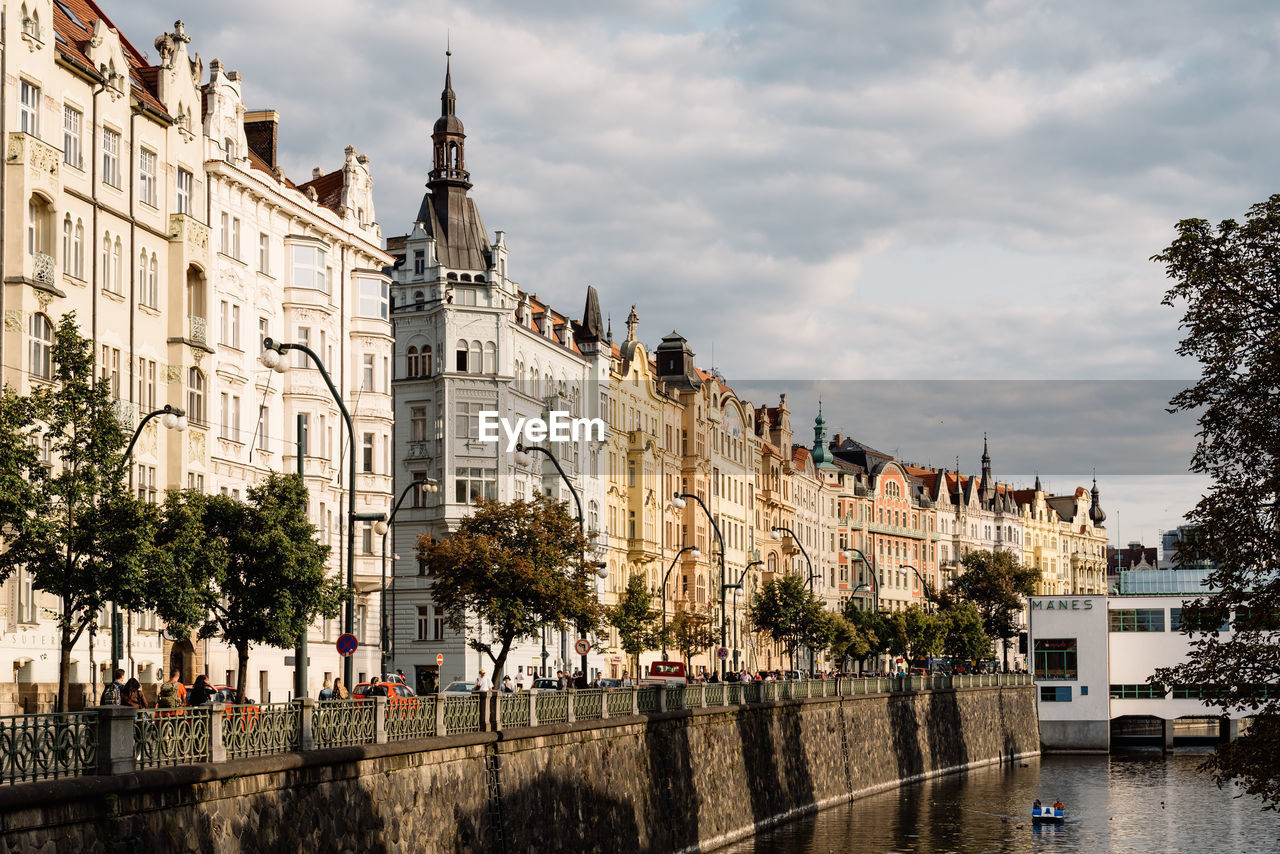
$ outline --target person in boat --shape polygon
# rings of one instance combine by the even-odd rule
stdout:
[[[1065,809],[1064,805],[1059,798],[1053,805],[1054,812],[1060,811]]]
[[[1033,805],[1033,814],[1040,814],[1043,810],[1041,802],[1039,799],[1035,799]]]

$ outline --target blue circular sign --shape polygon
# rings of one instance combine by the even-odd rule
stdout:
[[[348,657],[354,654],[358,646],[357,638],[352,634],[348,633],[344,633],[337,639],[336,646],[337,650],[341,656]]]
[[[728,658],[729,652],[726,647],[720,647],[717,651],[717,656],[720,660],[724,660]]]

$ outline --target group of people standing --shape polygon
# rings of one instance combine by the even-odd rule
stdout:
[[[149,701],[138,679],[132,677],[124,682],[125,670],[118,667],[113,673],[113,680],[105,686],[100,699],[100,705],[120,705],[138,709],[153,708],[173,708],[202,705],[211,702],[217,695],[217,690],[203,674],[197,677],[190,689],[181,681],[181,671],[174,669],[168,680],[157,685],[155,703]]]

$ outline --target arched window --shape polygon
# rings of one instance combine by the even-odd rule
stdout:
[[[73,229],[71,217],[68,213],[64,218],[62,233],[62,266],[65,273],[72,273],[74,269],[73,262]]]
[[[464,282],[471,282],[471,275],[467,273],[462,273],[459,279]]]
[[[51,241],[51,232],[55,228],[52,208],[46,200],[39,196],[34,195],[29,199],[28,212],[28,235],[27,248],[28,254],[33,256],[39,253],[49,254],[52,250]]]
[[[588,536],[594,532],[599,532],[599,506],[597,502],[593,500],[588,503]]]
[[[495,343],[491,341],[484,342],[483,353],[483,373],[492,374],[496,372],[496,350]]]
[[[110,261],[110,256],[111,246],[109,233],[104,232],[102,240],[101,263],[102,286],[104,290],[112,290],[110,275],[111,268]]]
[[[152,307],[158,307],[158,265],[157,256],[153,253],[150,258],[146,283],[145,296],[145,303]]]
[[[113,281],[115,293],[120,293],[122,289],[123,273],[122,245],[118,236],[114,242],[112,253]]]
[[[770,553],[767,559],[767,568],[770,573],[776,573],[777,569],[777,558],[776,554]]]
[[[145,250],[140,252],[138,260],[137,275],[137,281],[140,292],[140,303],[146,304],[145,280],[147,265],[147,256]]]
[[[46,380],[52,380],[52,372],[51,349],[53,341],[53,328],[51,322],[44,314],[36,313],[31,316],[29,323],[30,349],[30,372],[33,376]]]
[[[415,346],[408,346],[406,353],[406,371],[405,376],[410,378],[419,376],[420,365],[418,348]]]
[[[468,343],[464,340],[459,340],[456,347],[456,357],[455,370],[459,372],[467,372],[468,360]]]
[[[431,345],[427,344],[422,346],[420,353],[420,363],[421,371],[420,376],[428,377],[432,375],[433,371],[432,349]]]
[[[486,277],[482,274],[476,274],[474,278],[474,282],[484,282]]]
[[[77,220],[75,230],[73,241],[73,250],[74,262],[72,267],[74,274],[77,278],[84,279],[84,229],[82,220]]]
[[[425,307],[425,296],[423,291],[415,291],[413,298],[415,310],[422,311]]]
[[[197,367],[190,367],[188,373],[187,404],[187,417],[192,423],[202,426],[206,425],[205,392],[205,379],[203,374]]]
[[[470,372],[475,373],[481,373],[483,364],[482,353],[482,346],[479,341],[475,340],[470,342],[470,348],[468,364]]]

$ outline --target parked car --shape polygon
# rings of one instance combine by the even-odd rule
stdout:
[[[378,696],[387,696],[390,702],[403,702],[409,698],[415,696],[415,692],[404,683],[387,681],[370,682],[359,683],[352,692],[352,696],[358,700],[363,700],[369,697]]]
[[[456,681],[448,684],[442,693],[448,696],[463,696],[470,695],[474,692],[475,684],[473,681]]]
[[[616,690],[621,687],[621,679],[601,679],[598,686],[605,690]]]
[[[640,679],[640,686],[675,685],[684,686],[688,682],[684,662],[655,661],[650,666],[648,675]]]
[[[558,681],[553,678],[539,678],[533,681],[531,688],[537,690],[558,690],[559,686]]]

